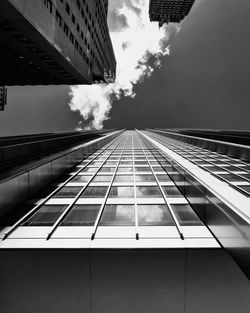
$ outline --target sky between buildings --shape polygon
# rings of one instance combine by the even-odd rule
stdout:
[[[250,111],[250,89],[249,85],[250,79],[250,29],[249,25],[250,15],[250,0],[196,0],[194,7],[188,16],[178,27],[173,25],[160,31],[165,31],[166,39],[163,47],[154,46],[153,57],[145,50],[143,62],[142,75],[134,72],[135,67],[128,70],[118,80],[115,91],[120,99],[114,101],[100,89],[92,89],[101,91],[99,99],[94,98],[87,101],[85,96],[91,97],[92,92],[86,91],[87,85],[81,90],[84,104],[73,103],[72,108],[81,109],[85,120],[78,111],[72,111],[68,105],[71,99],[69,86],[27,87],[8,87],[8,103],[4,112],[0,112],[0,136],[9,135],[31,133],[73,130],[80,127],[89,127],[120,128],[173,127],[250,129],[249,117]],[[141,13],[137,5],[144,0],[110,0],[109,25],[114,37],[114,44],[121,43],[123,37],[129,36],[129,31],[134,26],[132,18],[129,14],[133,8],[139,18]],[[138,51],[133,35],[129,40],[124,40],[124,45],[128,44],[128,52]],[[162,33],[156,33],[157,23],[152,30],[151,38],[164,40]],[[146,50],[149,30],[147,29],[142,37]],[[120,54],[117,58],[120,65],[119,72],[126,64]],[[135,60],[139,59],[143,55],[135,55]],[[130,93],[126,96],[128,85]],[[131,86],[129,79],[133,82]]]

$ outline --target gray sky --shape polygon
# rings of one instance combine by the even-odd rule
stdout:
[[[141,128],[146,127],[187,127],[212,128],[250,129],[249,117],[250,111],[249,103],[250,99],[250,62],[249,58],[250,52],[250,29],[249,25],[250,15],[250,0],[204,0],[198,1],[188,17],[182,23],[180,32],[172,40],[171,55],[164,58],[162,68],[154,72],[151,78],[136,87],[137,95],[136,99],[124,99],[114,104],[110,114],[111,119],[104,124],[106,128],[113,127]]]
[[[183,127],[216,128],[250,129],[249,117],[250,107],[248,103],[250,99],[250,63],[249,59],[250,51],[250,29],[249,25],[250,15],[250,0],[196,0],[196,4],[186,19],[182,22],[180,32],[171,39],[171,55],[163,58],[162,67],[155,70],[150,78],[135,86],[137,96],[133,98],[123,98],[114,103],[109,115],[111,119],[104,123],[104,128]],[[0,112],[0,135],[7,135],[27,133],[74,130],[81,118],[79,113],[70,111],[68,104],[69,99],[67,86],[39,87],[14,87],[8,88],[8,104],[4,112]]]

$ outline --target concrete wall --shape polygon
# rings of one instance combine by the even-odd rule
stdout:
[[[83,313],[153,313],[248,313],[250,308],[250,283],[223,249],[211,250],[192,250],[171,250],[44,250],[0,250],[0,272],[2,291],[0,295],[1,310],[5,313],[45,313]]]

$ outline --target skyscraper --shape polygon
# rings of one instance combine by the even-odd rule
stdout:
[[[158,21],[159,23],[159,27],[160,27],[165,23],[173,22],[174,23],[178,23],[182,20],[187,16],[191,9],[193,5],[195,0],[150,0],[149,9],[149,10],[150,21]]]
[[[81,151],[65,177],[56,182],[47,184],[47,188],[6,213],[0,220],[2,225],[0,249],[0,261],[1,281],[5,290],[0,296],[6,313],[18,311],[33,312],[35,307],[37,312],[153,312],[227,312],[247,312],[250,306],[249,261],[249,217],[248,207],[249,165],[244,161],[208,149],[205,145],[207,139],[198,138],[203,148],[186,142],[182,136],[166,130],[145,130],[141,131],[112,131],[84,145],[77,145]],[[10,195],[14,185],[9,184]],[[77,155],[71,156],[72,162]],[[67,153],[73,153],[71,148]]]
[[[115,80],[116,62],[107,25],[107,13],[108,1],[98,0],[34,0],[30,1],[22,0],[8,0],[0,2],[0,40],[1,44],[0,51],[1,56],[0,61],[1,70],[0,75],[0,85],[27,85],[70,84],[91,84],[95,82],[111,82]]]
[[[3,111],[5,106],[7,103],[7,88],[4,86],[0,86],[0,111]]]

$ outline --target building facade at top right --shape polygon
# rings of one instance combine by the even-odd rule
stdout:
[[[149,13],[150,21],[154,22],[157,21],[159,22],[159,27],[160,27],[165,23],[173,22],[174,23],[178,23],[182,20],[187,16],[191,9],[193,5],[195,0],[150,0],[149,9]]]

